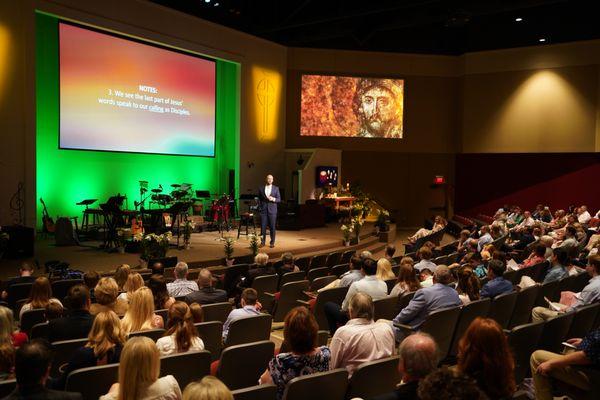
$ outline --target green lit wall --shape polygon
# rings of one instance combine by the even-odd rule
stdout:
[[[209,190],[213,193],[227,193],[229,169],[236,170],[235,194],[239,194],[239,64],[217,60],[217,73],[216,158],[211,158],[68,150],[59,150],[59,105],[58,18],[38,12],[36,20],[36,184],[38,211],[38,227],[41,222],[41,212],[40,196],[44,199],[52,216],[81,216],[82,208],[74,204],[86,198],[99,198],[99,203],[118,193],[127,195],[129,208],[134,209],[133,201],[139,199],[139,180],[148,180],[150,188],[162,184],[166,190],[173,183],[189,182],[193,184],[193,188]]]

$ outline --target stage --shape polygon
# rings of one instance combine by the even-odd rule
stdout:
[[[64,246],[58,247],[54,245],[54,237],[44,238],[38,234],[35,244],[35,255],[33,259],[37,260],[42,267],[45,262],[52,260],[57,260],[68,262],[73,269],[79,269],[84,271],[93,270],[104,272],[113,270],[119,265],[124,263],[134,267],[140,265],[139,253],[127,253],[109,252],[100,248],[101,242],[83,242],[81,246]],[[339,224],[330,223],[325,227],[292,231],[277,231],[277,240],[275,248],[263,247],[260,251],[266,252],[272,259],[277,259],[285,252],[292,252],[296,257],[307,253],[322,252],[329,252],[346,248],[342,245],[342,235]],[[176,237],[172,241],[173,246],[168,250],[167,256],[177,256],[178,260],[187,262],[191,268],[217,266],[222,265],[224,256],[223,246],[224,242],[219,239],[219,232],[211,232],[193,233],[191,237],[191,247],[187,249],[179,249],[175,247]],[[381,255],[386,243],[380,242],[377,237],[373,235],[373,223],[366,222],[361,232],[361,241],[357,244],[346,249],[368,250]],[[234,248],[234,258],[244,257],[251,254],[250,246],[250,239],[243,235],[237,240],[237,229],[229,231],[229,235],[235,239]],[[14,276],[21,262],[26,260],[8,260],[2,259],[0,263],[0,279]],[[398,249],[397,254],[402,254],[403,249],[401,244],[407,241],[402,239],[414,232],[402,231],[397,231],[395,243]]]

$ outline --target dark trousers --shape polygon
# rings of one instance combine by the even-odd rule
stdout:
[[[330,334],[333,336],[338,327],[346,324],[349,320],[349,316],[347,311],[342,311],[339,304],[332,302],[328,302],[324,304],[324,312],[327,319],[330,330]]]
[[[264,245],[266,241],[266,230],[268,225],[270,233],[270,244],[273,245],[275,244],[276,230],[276,226],[275,228],[276,222],[277,214],[265,213],[261,213],[261,241]]]

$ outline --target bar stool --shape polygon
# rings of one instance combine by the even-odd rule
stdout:
[[[254,218],[254,214],[249,212],[245,212],[245,213],[240,214],[240,221],[238,226],[238,230],[237,237],[239,239],[243,225],[245,228],[245,235],[248,236],[249,232],[249,227],[251,223],[254,231],[255,229],[256,231],[256,226]]]

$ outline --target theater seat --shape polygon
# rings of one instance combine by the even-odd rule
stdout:
[[[393,391],[401,380],[401,377],[398,371],[399,356],[394,356],[361,364],[354,372],[348,383],[346,398],[350,399],[358,397],[367,399],[376,396]]]
[[[226,341],[224,345],[225,348],[235,345],[261,341],[270,339],[272,320],[271,315],[265,314],[260,314],[237,319],[232,322],[230,326]]]
[[[202,309],[204,314],[204,322],[213,321],[219,321],[222,323],[224,323],[232,309],[231,303],[227,302],[221,302],[212,304],[202,305]]]
[[[326,372],[316,373],[295,378],[289,381],[284,391],[283,400],[304,400],[308,399],[315,400],[344,400],[348,384],[348,372],[344,369],[336,369]]]
[[[235,400],[276,400],[277,389],[275,385],[271,384],[267,384],[263,385],[259,385],[237,390],[232,391],[233,396]]]
[[[110,364],[108,365],[98,366],[83,368],[73,371],[69,374],[66,381],[65,390],[71,392],[78,392],[82,394],[83,399],[97,399],[108,392],[113,383],[118,382],[118,372],[119,364]]]
[[[273,358],[275,347],[274,343],[270,341],[262,341],[239,345],[229,347],[222,352],[218,367],[215,375],[231,390],[254,386],[267,368],[269,361]]]
[[[179,384],[181,388],[185,388],[186,385],[203,377],[210,374],[210,367],[211,357],[210,352],[205,350],[203,351],[192,351],[161,357],[161,376],[173,375]]]

